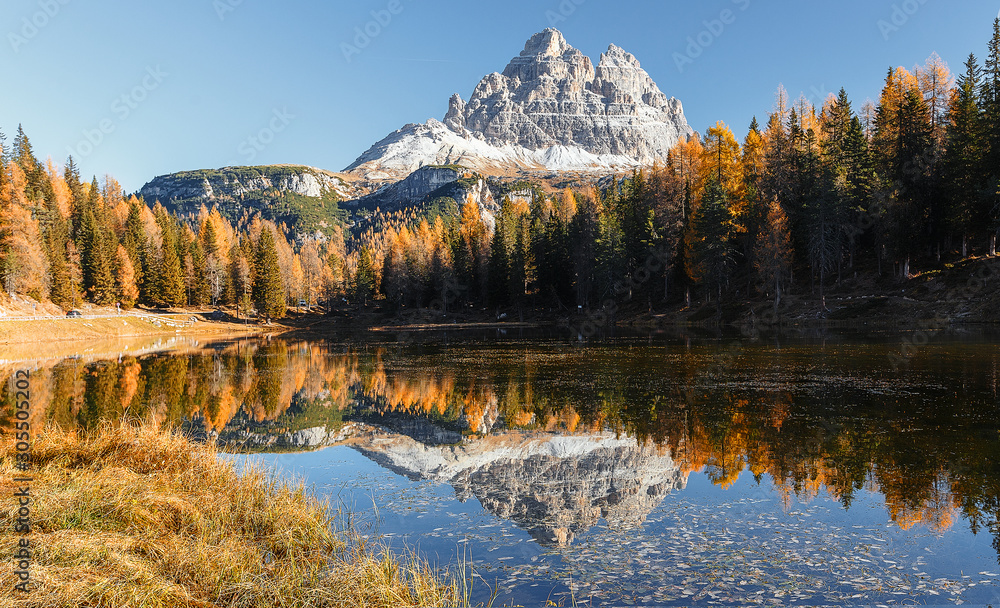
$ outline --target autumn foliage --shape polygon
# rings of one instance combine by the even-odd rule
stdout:
[[[605,309],[626,300],[648,308],[693,303],[698,296],[721,312],[725,299],[780,301],[785,293],[823,301],[828,290],[874,280],[889,284],[973,254],[994,255],[1000,224],[1000,19],[983,65],[971,55],[957,79],[936,53],[913,69],[889,68],[879,99],[856,108],[844,90],[823,100],[791,99],[781,86],[763,122],[754,119],[741,141],[723,121],[678,143],[661,162],[628,175],[546,191],[533,184],[490,182],[496,201],[440,199],[403,208],[360,210],[350,227],[338,227],[321,236],[295,234],[285,226],[242,214],[236,226],[218,209],[203,208],[193,217],[176,217],[158,203],[127,195],[111,175],[83,182],[72,157],[61,170],[52,161],[40,162],[21,128],[9,147],[0,137],[0,273],[6,291],[71,307],[85,301],[170,307],[220,305],[255,308],[266,317],[280,317],[288,307],[324,301],[361,309],[375,305],[397,314],[419,311],[448,314],[463,309],[563,311]]]

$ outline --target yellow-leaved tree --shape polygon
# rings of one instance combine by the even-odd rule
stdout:
[[[760,278],[763,290],[770,293],[773,297],[775,313],[780,305],[783,281],[791,265],[793,253],[788,219],[781,206],[777,201],[773,201],[769,204],[767,216],[754,252],[754,266]]]
[[[916,66],[916,79],[923,98],[929,107],[932,133],[936,143],[940,145],[944,143],[946,120],[952,91],[955,84],[955,80],[948,66],[937,53],[932,53],[923,66]]]
[[[745,214],[743,195],[743,172],[740,146],[729,127],[724,122],[720,121],[707,130],[702,155],[701,169],[703,183],[714,182],[719,185],[724,192],[729,205],[733,228],[738,232],[742,231],[741,219]]]

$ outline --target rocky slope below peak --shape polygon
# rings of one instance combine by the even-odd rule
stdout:
[[[448,208],[440,210],[452,216],[458,216],[462,205],[469,200],[478,205],[485,224],[492,230],[495,223],[495,216],[499,211],[501,186],[489,184],[483,176],[458,165],[429,165],[418,169],[402,180],[385,186],[369,195],[343,204],[347,208],[394,210],[413,205],[443,203]]]

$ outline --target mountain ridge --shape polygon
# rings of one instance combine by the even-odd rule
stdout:
[[[242,225],[258,215],[262,218],[285,223],[297,233],[325,232],[343,223],[344,214],[338,205],[343,201],[358,198],[368,193],[365,188],[354,183],[351,177],[320,169],[301,165],[282,165],[246,166],[186,171],[158,176],[147,183],[138,192],[149,203],[158,202],[181,217],[196,217],[202,205],[208,208],[217,207],[221,213],[238,225]]]
[[[435,119],[406,125],[376,143],[343,171],[370,179],[398,179],[425,165],[460,164],[484,173],[510,173],[514,171],[630,169],[664,159],[669,149],[681,138],[694,133],[684,117],[681,101],[662,93],[634,56],[612,43],[595,68],[589,57],[570,45],[559,30],[549,28],[531,37],[519,55],[511,60],[502,73],[493,71],[482,79],[467,102],[454,93],[443,121]]]

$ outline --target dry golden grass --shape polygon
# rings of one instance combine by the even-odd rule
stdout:
[[[186,326],[158,325],[147,319],[132,317],[85,319],[54,318],[50,319],[28,320],[7,319],[0,322],[0,344],[45,344],[57,341],[103,340],[147,336],[203,336],[207,337],[240,336],[263,333],[257,325],[246,325],[235,323],[207,322],[197,322]],[[183,322],[188,317],[179,317],[176,321]]]
[[[10,593],[16,581],[12,557],[18,538],[8,525],[0,540],[0,607],[216,607],[439,606],[455,604],[459,595],[456,583],[442,584],[426,566],[413,558],[402,562],[386,552],[372,552],[361,543],[349,542],[348,531],[336,531],[328,506],[308,493],[302,485],[281,484],[259,468],[239,472],[216,455],[213,447],[192,443],[183,437],[148,425],[106,426],[86,437],[50,428],[36,436],[33,446],[33,559],[31,576],[38,589],[26,595]],[[0,518],[9,523],[14,519],[12,445],[5,439],[0,449]]]

